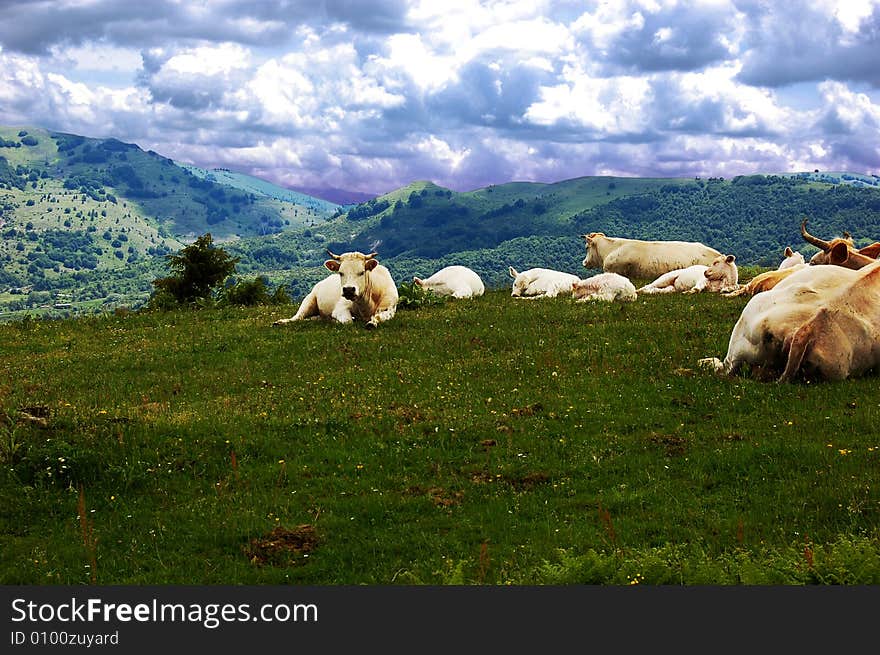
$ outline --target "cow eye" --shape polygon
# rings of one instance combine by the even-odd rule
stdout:
[[[364,271],[360,271],[359,274],[359,276],[363,276],[365,273]]]

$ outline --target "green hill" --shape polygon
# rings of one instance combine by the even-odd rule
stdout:
[[[266,276],[273,285],[285,284],[293,297],[301,297],[324,272],[325,251],[375,250],[399,283],[449,264],[470,265],[491,288],[509,285],[507,268],[551,267],[584,276],[582,234],[594,231],[627,238],[700,241],[736,258],[741,266],[775,267],[787,245],[809,256],[816,248],[804,243],[798,229],[805,216],[815,234],[828,238],[849,230],[861,246],[880,238],[880,177],[841,172],[821,172],[739,176],[732,179],[585,177],[552,183],[513,182],[460,193],[423,180],[353,206],[340,206],[224,169],[205,170],[179,163],[114,139],[93,139],[32,128],[0,128],[0,228],[4,237],[0,250],[0,311],[50,308],[58,291],[72,296],[74,309],[141,303],[150,292],[150,281],[165,273],[163,257],[206,232],[241,259],[236,272],[243,276]]]
[[[207,170],[189,164],[177,163],[178,166],[187,170],[200,179],[206,180],[258,195],[272,198],[304,207],[312,210],[319,215],[329,215],[337,211],[339,205],[322,199],[313,197],[303,193],[280,187],[264,180],[222,168]],[[305,222],[306,217],[311,214],[303,214],[301,222]]]
[[[662,179],[595,177],[574,179],[553,184],[515,183],[493,186],[461,194],[427,182],[417,182],[353,208],[342,217],[303,237],[294,231],[274,239],[275,261],[284,261],[283,251],[295,252],[296,265],[286,273],[274,270],[276,280],[291,284],[295,294],[304,294],[325,255],[321,242],[335,252],[348,250],[377,251],[399,281],[409,281],[414,274],[425,275],[454,262],[472,267],[491,287],[508,285],[507,266],[521,269],[541,265],[583,276],[584,233],[599,232],[626,238],[701,241],[727,254],[735,254],[740,266],[776,267],[787,245],[810,256],[816,248],[803,242],[799,229],[803,217],[809,218],[812,232],[827,238],[849,231],[862,246],[880,237],[880,190],[865,176],[830,175],[820,181],[811,174],[784,176],[762,175],[740,176],[733,179]],[[264,252],[264,241],[243,240],[236,247],[246,263],[255,250]]]
[[[165,255],[176,251],[202,233],[211,232],[218,242],[229,242],[248,236],[272,234],[319,224],[337,212],[338,206],[300,193],[285,198],[281,188],[240,174],[222,179],[204,179],[156,153],[113,139],[94,139],[29,127],[0,127],[0,229],[4,238],[0,247],[0,309],[31,309],[53,305],[52,297],[61,290],[91,307],[98,301],[138,303],[150,292],[150,281],[162,273]]]

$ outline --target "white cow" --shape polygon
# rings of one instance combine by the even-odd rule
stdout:
[[[738,285],[736,289],[731,289],[721,292],[727,297],[736,297],[744,295],[754,295],[768,290],[793,273],[807,266],[803,254],[793,251],[790,247],[786,247],[784,253],[784,259],[776,269],[759,274],[754,277],[745,285]]]
[[[639,294],[656,294],[678,292],[683,293],[718,292],[737,288],[738,272],[734,255],[719,255],[709,266],[701,265],[693,265],[686,268],[671,271],[664,274],[649,284],[638,289]]]
[[[613,301],[617,300],[626,301],[635,301],[637,297],[635,287],[629,279],[616,273],[601,273],[572,283],[572,298],[579,302],[584,302],[590,300]]]
[[[414,276],[413,283],[440,296],[450,296],[457,299],[461,299],[482,296],[485,290],[484,284],[478,274],[468,267],[457,265],[452,265],[441,269],[429,277],[424,279]]]
[[[532,268],[519,273],[510,265],[508,274],[514,279],[511,296],[518,298],[529,299],[548,298],[555,297],[561,293],[571,291],[573,283],[577,282],[579,278],[572,274],[545,268]]]
[[[755,296],[747,303],[732,331],[725,360],[708,357],[698,362],[722,374],[733,375],[745,364],[781,374],[778,381],[790,381],[803,372],[815,374],[822,378],[836,380],[863,374],[880,364],[880,261],[857,270],[834,266],[808,266],[790,275],[771,289]]]
[[[776,270],[783,270],[791,267],[803,265],[805,264],[805,259],[802,253],[793,251],[791,247],[786,247],[784,253],[784,258]]]
[[[395,315],[398,298],[397,288],[387,268],[378,263],[375,252],[366,255],[356,251],[336,255],[328,251],[332,258],[324,263],[325,267],[335,273],[316,283],[293,317],[274,321],[276,326],[312,317],[331,318],[341,323],[350,323],[354,319],[364,321],[367,328],[374,328],[381,322],[389,320]]]
[[[594,233],[583,235],[586,241],[586,256],[582,263],[585,268],[600,268],[607,272],[614,272],[630,278],[655,279],[664,273],[698,264],[709,266],[722,253],[699,242],[667,241],[647,241],[608,237],[602,232]]]

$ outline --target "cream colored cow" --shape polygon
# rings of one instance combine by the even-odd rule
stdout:
[[[725,359],[711,358],[700,359],[699,363],[722,374],[733,375],[745,364],[779,374],[779,381],[790,381],[801,375],[812,376],[829,380],[839,380],[864,374],[880,365],[880,261],[856,270],[835,266],[808,266],[793,273],[770,290],[754,296],[744,308],[732,331]]]
[[[582,235],[586,241],[586,256],[582,263],[585,268],[600,268],[607,272],[614,272],[629,278],[654,279],[665,273],[698,264],[708,266],[722,253],[699,242],[667,241],[646,241],[622,238],[607,237],[603,232]]]
[[[313,317],[332,319],[342,323],[349,323],[356,319],[364,322],[367,328],[374,328],[381,322],[388,321],[395,315],[398,298],[397,288],[388,270],[375,259],[376,253],[365,254],[356,251],[336,255],[328,251],[332,258],[323,264],[334,273],[317,283],[304,299],[293,317],[276,321],[273,325],[277,326]]]
[[[414,276],[413,283],[440,296],[449,296],[459,299],[483,296],[485,289],[484,284],[478,274],[469,268],[461,265],[452,265],[441,269],[429,277],[424,279]]]
[[[718,255],[710,266],[700,265],[695,265],[665,273],[649,284],[638,289],[638,294],[660,294],[677,292],[682,293],[716,292],[737,289],[738,273],[734,255]]]

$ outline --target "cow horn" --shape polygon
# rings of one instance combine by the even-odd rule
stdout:
[[[365,255],[365,259],[367,260],[372,259],[377,256],[378,253],[375,251]]]
[[[325,251],[327,252],[329,256],[338,261],[342,258],[340,256],[335,254],[328,249]]]
[[[830,243],[813,236],[806,231],[806,227],[807,219],[805,218],[802,223],[801,228],[801,233],[804,239],[809,243],[818,247],[826,252],[830,249],[831,245]]]

